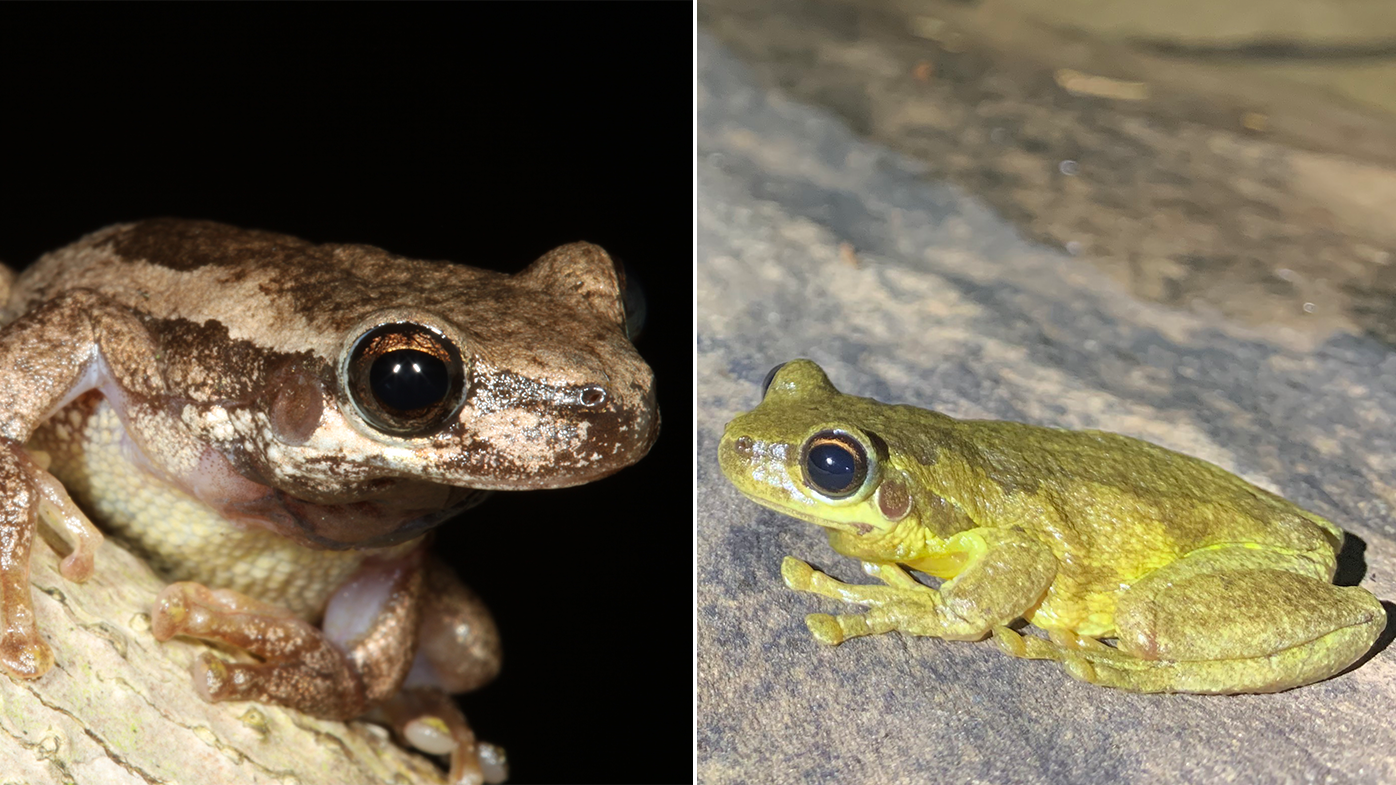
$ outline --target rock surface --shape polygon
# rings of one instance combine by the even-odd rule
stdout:
[[[829,109],[864,138],[923,162],[926,176],[965,188],[1034,241],[1068,250],[1135,297],[1201,313],[1213,311],[1286,340],[1323,340],[1335,331],[1364,332],[1396,347],[1396,232],[1389,217],[1396,211],[1396,110],[1359,112],[1335,89],[1265,78],[1261,57],[1172,56],[1051,25],[1008,0],[759,0],[708,0],[699,7],[699,23],[752,67],[760,83],[779,85],[795,99]],[[1367,83],[1396,86],[1396,79],[1365,78]]]
[[[927,166],[859,140],[839,119],[764,87],[733,55],[700,32],[698,53],[697,470],[698,781],[706,783],[897,782],[1388,782],[1396,780],[1396,656],[1389,627],[1366,662],[1328,681],[1281,694],[1232,696],[1134,695],[1073,681],[1053,664],[1010,659],[988,644],[879,635],[827,649],[809,638],[802,617],[832,610],[834,603],[784,589],[777,570],[782,556],[793,554],[845,581],[866,582],[855,563],[834,554],[817,528],[759,507],[736,492],[719,473],[714,452],[725,421],[756,404],[762,377],[774,363],[809,356],[846,392],[934,408],[959,417],[986,417],[1126,433],[1213,461],[1334,520],[1351,534],[1337,581],[1366,585],[1396,613],[1396,361],[1396,352],[1374,339],[1338,332],[1309,347],[1213,314],[1191,314],[1142,301],[1077,258],[1031,243],[964,192],[926,178]]]

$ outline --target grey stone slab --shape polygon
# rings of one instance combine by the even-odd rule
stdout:
[[[809,638],[802,617],[835,604],[782,587],[780,558],[792,554],[846,581],[865,582],[856,564],[833,553],[817,528],[759,507],[736,492],[718,471],[714,450],[725,421],[756,404],[762,377],[774,363],[809,356],[845,391],[958,415],[1123,432],[1216,462],[1339,523],[1353,536],[1338,578],[1361,583],[1386,601],[1396,596],[1396,354],[1371,339],[1340,335],[1309,349],[1275,329],[1264,332],[1139,301],[1067,254],[1033,245],[964,192],[926,179],[922,165],[861,141],[835,118],[758,84],[742,64],[700,32],[698,56],[697,471],[698,780],[707,783],[882,782],[1396,782],[1396,655],[1386,634],[1369,662],[1328,681],[1273,696],[1132,695],[1071,680],[1054,664],[1010,659],[988,644],[880,635],[827,649]]]

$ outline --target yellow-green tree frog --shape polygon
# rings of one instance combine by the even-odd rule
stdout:
[[[73,581],[88,577],[101,536],[87,516],[118,536],[172,583],[154,601],[150,628],[160,641],[179,635],[217,642],[254,655],[237,661],[207,653],[195,663],[194,686],[208,701],[251,700],[282,704],[323,718],[350,719],[374,709],[413,746],[450,755],[452,782],[498,781],[505,775],[498,749],[480,744],[448,696],[489,682],[500,665],[499,641],[487,609],[425,548],[428,530],[494,491],[579,485],[627,466],[646,454],[659,427],[651,372],[627,338],[621,269],[598,247],[580,242],[553,250],[516,275],[404,258],[363,245],[316,245],[293,237],[200,221],[161,219],[107,227],[41,259],[20,277],[0,276],[0,609],[0,671],[17,678],[41,678],[54,663],[31,606],[28,555],[38,517],[47,519],[74,547],[60,568]]]
[[[1076,679],[1132,691],[1210,693],[1273,692],[1307,684],[1338,673],[1368,651],[1387,622],[1382,604],[1366,589],[1331,584],[1343,535],[1332,523],[1207,462],[1125,436],[1097,431],[1071,431],[1002,421],[961,421],[929,410],[841,394],[813,361],[796,360],[773,369],[758,407],[728,423],[719,448],[720,469],[741,492],[763,505],[824,527],[835,551],[858,560],[882,585],[848,585],[787,556],[780,570],[788,587],[868,607],[866,614],[808,615],[808,629],[824,644],[889,631],[959,640],[993,639],[1006,654],[1057,661]],[[1021,618],[1046,631],[1048,639],[1018,633],[1007,626]],[[944,579],[937,589],[921,583],[907,569]]]

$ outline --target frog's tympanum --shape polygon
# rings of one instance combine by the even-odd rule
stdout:
[[[887,631],[960,640],[993,639],[1010,656],[1057,660],[1076,679],[1139,692],[1235,693],[1280,691],[1333,676],[1369,650],[1387,622],[1381,603],[1363,588],[1331,585],[1343,533],[1331,523],[1202,460],[1109,432],[1064,430],[998,421],[960,421],[935,412],[840,394],[812,361],[796,360],[773,370],[760,405],[729,423],[720,444],[720,468],[739,490],[763,505],[827,528],[833,550],[862,561],[865,571],[886,585],[847,585],[787,556],[780,570],[788,587],[868,607],[867,613],[807,616],[813,637],[827,644]],[[1019,634],[1006,626],[1021,618],[1046,631],[1049,639]],[[907,568],[945,579],[937,589],[916,580]]]
[[[37,520],[44,519],[74,547],[60,567],[69,580],[86,579],[102,537],[88,518],[123,540],[172,583],[153,602],[151,624],[156,639],[184,636],[223,643],[252,657],[201,656],[194,669],[194,687],[210,701],[251,700],[281,704],[322,718],[349,719],[374,710],[409,742],[431,753],[451,753],[453,782],[498,781],[503,775],[497,748],[478,743],[447,694],[472,689],[493,678],[501,658],[493,621],[474,595],[423,547],[430,529],[493,491],[585,484],[643,457],[658,432],[651,372],[627,338],[620,269],[600,248],[582,243],[557,248],[515,275],[403,258],[366,245],[314,245],[292,237],[204,222],[162,219],[109,227],[44,257],[14,282],[0,319],[0,669],[17,678],[40,678],[54,663],[30,605],[29,554]]]

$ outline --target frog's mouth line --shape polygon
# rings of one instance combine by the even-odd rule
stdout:
[[[750,497],[759,504],[775,511],[822,527],[850,533],[860,536],[865,536],[878,531],[874,525],[858,521],[840,521],[823,518],[767,500],[755,497]]]
[[[268,528],[309,547],[331,550],[368,549],[390,546],[416,538],[454,516],[484,500],[492,491],[470,489],[446,508],[415,514],[390,510],[375,502],[369,501],[335,505],[319,505],[298,499],[278,489],[269,488],[270,494],[259,499],[229,506],[264,522]],[[349,541],[326,536],[324,523],[329,520],[383,521],[400,516],[395,528],[368,539]],[[363,529],[382,528],[381,524],[373,527],[359,526]]]

